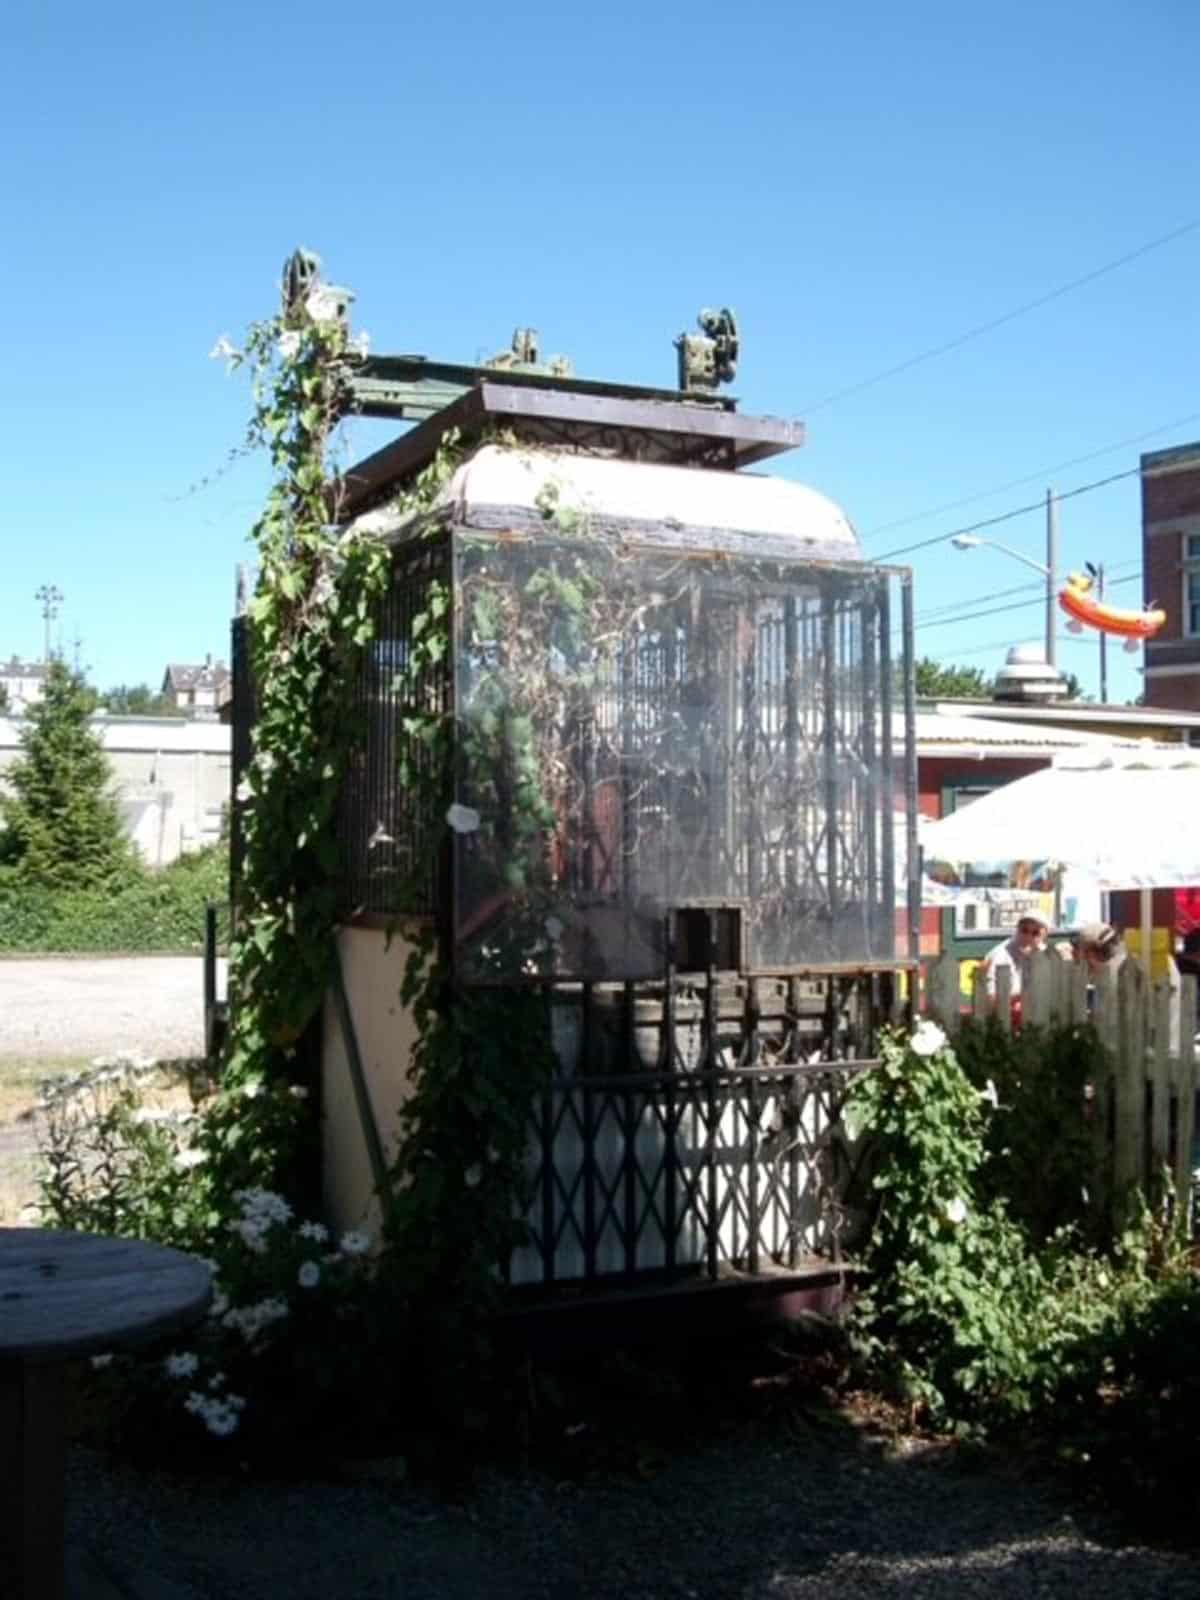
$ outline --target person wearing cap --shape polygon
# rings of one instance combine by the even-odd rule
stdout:
[[[1088,966],[1089,978],[1093,978],[1105,971],[1117,972],[1126,957],[1127,953],[1120,930],[1108,923],[1095,922],[1084,925],[1079,931],[1076,942],[1077,958]]]
[[[1001,967],[1007,967],[1011,973],[1011,996],[1015,998],[1021,994],[1023,961],[1043,949],[1048,929],[1046,924],[1037,914],[1022,915],[1012,935],[989,951],[983,963],[987,979],[988,994],[994,995],[996,991],[996,972]]]

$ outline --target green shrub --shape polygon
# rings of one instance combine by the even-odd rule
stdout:
[[[1098,1242],[1103,1242],[1098,1203],[1102,1190],[1093,1117],[1102,1113],[1087,1089],[1101,1077],[1105,1066],[1103,1046],[1091,1025],[1025,1026],[1014,1032],[1004,1030],[994,1017],[982,1022],[967,1020],[955,1038],[954,1056],[974,1088],[995,1104],[983,1127],[984,1158],[978,1175],[979,1191],[986,1200],[1003,1200],[1013,1220],[1021,1224],[1035,1243],[1043,1243],[1065,1227],[1079,1226]]]
[[[1014,1171],[1004,1172],[1005,1146],[993,1133],[1002,1112],[991,1087],[975,1089],[939,1028],[924,1022],[909,1041],[894,1035],[883,1043],[881,1068],[858,1079],[849,1099],[849,1115],[872,1135],[879,1211],[867,1249],[868,1287],[853,1312],[857,1348],[877,1375],[893,1386],[935,1426],[993,1429],[1054,1408],[1065,1391],[1084,1392],[1099,1382],[1098,1350],[1119,1319],[1137,1314],[1154,1299],[1159,1262],[1154,1219],[1146,1207],[1109,1258],[1084,1248],[1076,1231],[1066,1227],[1041,1240],[1014,1218],[1006,1198],[1027,1155],[1021,1153]]]
[[[47,1082],[39,1106],[41,1222],[48,1226],[154,1239],[206,1257],[213,1272],[214,1296],[209,1316],[195,1330],[143,1354],[101,1358],[96,1376],[115,1435],[131,1449],[178,1461],[180,1454],[283,1466],[309,1466],[315,1450],[368,1448],[404,1414],[388,1384],[410,1383],[410,1365],[401,1358],[391,1299],[378,1291],[369,1238],[354,1232],[333,1241],[322,1223],[297,1219],[285,1198],[255,1185],[230,1193],[211,1125],[210,1084],[196,1072],[186,1074],[192,1104],[178,1109],[181,1073],[152,1060],[123,1056],[101,1061],[73,1079]],[[284,1105],[295,1110],[303,1096],[296,1089],[279,1091]]]
[[[213,846],[157,871],[132,866],[114,885],[104,888],[45,889],[28,881],[18,868],[0,868],[0,952],[13,953],[195,952],[202,947],[205,903],[228,898],[228,860],[225,846]]]
[[[50,1227],[142,1238],[193,1249],[205,1244],[212,1221],[204,1164],[206,1157],[198,1142],[200,1119],[194,1106],[179,1106],[177,1092],[185,1081],[198,1081],[198,1063],[192,1075],[147,1057],[124,1053],[94,1061],[91,1068],[75,1077],[46,1080],[37,1107],[40,1221]]]

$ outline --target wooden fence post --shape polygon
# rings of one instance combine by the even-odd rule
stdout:
[[[1150,1092],[1150,1170],[1146,1175],[1147,1184],[1153,1184],[1163,1168],[1171,1165],[1170,1130],[1171,1120],[1170,1111],[1173,1083],[1171,1056],[1173,1009],[1178,999],[1178,979],[1173,986],[1170,974],[1152,986],[1149,1012],[1152,1030],[1148,1064]]]
[[[976,965],[972,977],[972,1015],[977,1022],[982,1022],[993,1012],[992,999],[988,991],[988,974],[982,962]]]
[[[1117,1048],[1115,1070],[1115,1124],[1114,1181],[1118,1192],[1127,1184],[1145,1182],[1144,1151],[1146,1061],[1146,983],[1143,968],[1135,958],[1128,957],[1122,964],[1117,981]]]
[[[1190,974],[1182,977],[1179,988],[1178,1041],[1176,1060],[1176,1090],[1178,1098],[1177,1139],[1175,1174],[1177,1205],[1191,1230],[1192,1148],[1195,1130],[1196,1068],[1195,1036],[1197,1020],[1197,979]]]
[[[959,965],[957,961],[949,952],[944,952],[929,968],[926,990],[929,1014],[950,1034],[957,1032],[960,1020],[961,1003]]]

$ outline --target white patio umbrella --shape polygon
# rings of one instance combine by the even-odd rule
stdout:
[[[1086,871],[1102,890],[1200,886],[1200,750],[1158,747],[1143,751],[1121,748],[1063,753],[1047,768],[998,788],[966,808],[928,826],[921,835],[926,871],[941,879],[959,882],[967,866],[1043,863]]]
[[[1086,872],[1100,890],[1141,889],[1142,950],[1150,943],[1150,889],[1200,886],[1200,751],[1162,746],[1142,751],[1126,748],[1061,753],[1050,767],[1006,785],[926,829],[922,836],[925,871],[943,881],[962,882],[968,869],[995,868],[1018,881],[1017,866]]]

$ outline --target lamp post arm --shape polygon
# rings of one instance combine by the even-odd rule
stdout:
[[[989,539],[979,539],[972,542],[979,547],[988,547],[996,549],[1023,563],[1031,568],[1044,578],[1049,578],[1050,574],[1049,568],[1044,564],[998,541]]]

